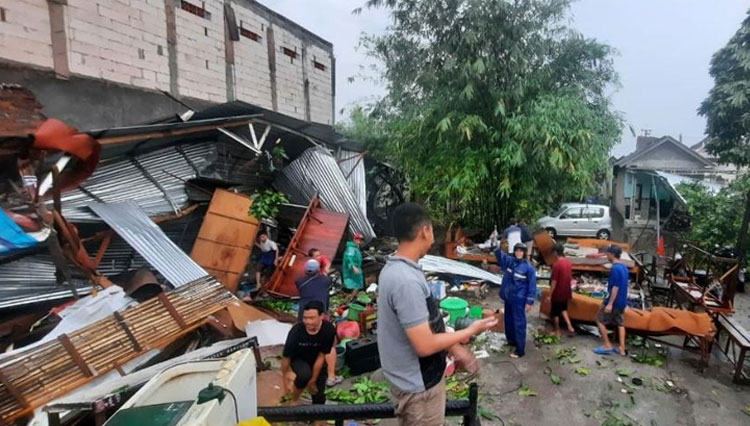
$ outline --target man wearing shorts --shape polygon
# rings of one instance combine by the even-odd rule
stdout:
[[[608,282],[608,295],[597,315],[597,323],[602,339],[603,345],[595,349],[594,353],[602,355],[617,353],[621,355],[626,355],[625,345],[626,335],[624,324],[624,312],[627,306],[628,282],[628,268],[620,262],[622,251],[621,247],[611,244],[607,250],[607,256],[612,265]],[[614,349],[607,335],[607,326],[617,326],[619,341],[619,349]]]
[[[557,336],[561,336],[560,323],[560,317],[564,318],[569,334],[575,333],[567,312],[569,302],[572,297],[571,283],[572,279],[572,264],[571,260],[565,257],[563,244],[555,244],[555,250],[558,255],[557,261],[553,264],[551,276],[551,301],[551,317],[554,323],[555,333]]]
[[[281,366],[283,390],[284,394],[291,391],[292,397],[291,401],[292,405],[297,405],[302,392],[307,389],[311,395],[313,404],[325,404],[326,376],[323,372],[326,365],[325,356],[330,353],[335,340],[336,331],[333,325],[323,319],[324,309],[322,301],[312,300],[301,308],[303,312],[302,321],[293,326],[289,333],[283,350]],[[290,390],[288,382],[292,378],[290,372],[294,372],[293,385]]]

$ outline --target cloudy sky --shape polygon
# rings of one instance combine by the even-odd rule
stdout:
[[[697,143],[703,137],[705,122],[695,111],[714,83],[707,72],[711,56],[735,33],[750,7],[750,0],[579,0],[571,7],[571,24],[585,35],[608,43],[620,51],[614,62],[620,75],[621,87],[612,92],[614,108],[622,112],[627,122],[639,135],[644,128],[651,130],[652,135],[682,136],[685,144]],[[361,74],[360,69],[372,63],[357,47],[360,33],[380,33],[390,24],[389,14],[381,10],[365,10],[361,15],[352,15],[352,10],[362,4],[364,0],[261,0],[261,2],[333,43],[336,57],[337,88],[336,103],[338,112],[344,108],[344,114],[354,104],[367,101],[384,93],[381,86],[358,78],[349,83],[348,77]],[[616,157],[634,150],[635,139],[626,125],[621,142],[612,152]]]

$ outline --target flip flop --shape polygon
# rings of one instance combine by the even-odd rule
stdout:
[[[604,347],[600,346],[593,350],[594,353],[598,355],[606,355],[610,354],[617,353],[617,350],[613,348],[611,349],[605,349]]]

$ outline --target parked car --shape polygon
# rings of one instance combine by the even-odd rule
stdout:
[[[537,221],[537,224],[540,229],[546,229],[553,238],[557,236],[568,236],[591,237],[606,240],[610,239],[612,232],[612,223],[609,206],[592,204],[572,203],[564,203],[557,211],[548,216],[544,216]]]

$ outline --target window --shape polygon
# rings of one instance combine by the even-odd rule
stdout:
[[[0,22],[5,22],[7,21],[6,14],[6,9],[1,7],[0,8]]]
[[[261,38],[262,37],[258,34],[241,26],[240,29],[240,34],[245,37],[257,42],[260,42]]]
[[[211,20],[211,13],[205,9],[205,2],[203,2],[201,6],[194,5],[184,0],[181,0],[181,9],[200,17],[206,19]]]
[[[579,219],[582,217],[581,212],[582,208],[580,207],[573,207],[575,208],[570,208],[559,218],[563,219]]]
[[[282,50],[284,54],[288,56],[292,59],[296,59],[297,57],[297,52],[294,50],[284,47],[282,47]]]
[[[322,71],[326,71],[326,69],[327,69],[325,65],[315,60],[313,60],[313,64],[314,68],[315,68]]]
[[[584,216],[588,218],[596,219],[603,218],[604,216],[604,208],[589,207],[584,210]]]

